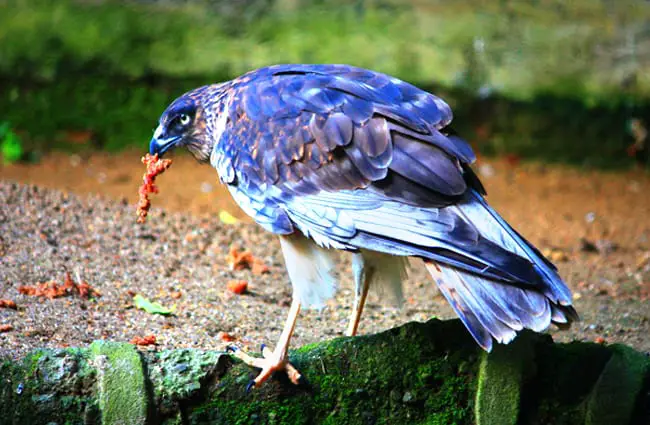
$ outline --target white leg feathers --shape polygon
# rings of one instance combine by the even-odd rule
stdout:
[[[280,236],[281,245],[288,273],[294,292],[293,297],[299,300],[304,307],[322,308],[326,300],[334,295],[336,288],[336,283],[332,273],[335,261],[335,250],[320,247],[312,240],[298,232],[287,236]]]

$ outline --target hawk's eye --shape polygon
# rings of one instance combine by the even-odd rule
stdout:
[[[186,114],[181,114],[179,117],[179,123],[183,126],[185,126],[189,124],[191,120],[190,116]]]

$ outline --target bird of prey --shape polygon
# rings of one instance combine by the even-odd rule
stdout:
[[[263,349],[264,358],[255,358],[237,349],[236,355],[250,365],[263,369],[251,385],[260,386],[275,370],[286,370],[294,384],[301,378],[299,372],[289,364],[286,353],[301,306],[318,308],[335,293],[335,283],[332,274],[335,250],[351,252],[356,293],[347,335],[355,335],[369,288],[383,283],[399,295],[408,257],[421,258],[443,294],[478,344],[489,352],[494,342],[507,344],[524,328],[542,332],[552,323],[564,328],[577,318],[570,291],[553,265],[487,204],[483,187],[470,165],[476,158],[470,146],[449,128],[453,114],[444,100],[392,76],[347,65],[278,65],[255,70],[230,81],[197,88],[177,98],[163,113],[150,144],[150,153],[162,155],[173,147],[186,147],[198,161],[211,164],[240,207],[266,230],[278,235],[294,294],[289,315],[275,350]]]

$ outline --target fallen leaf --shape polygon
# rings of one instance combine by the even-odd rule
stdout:
[[[227,283],[227,289],[232,292],[236,294],[242,294],[246,292],[248,287],[248,282],[244,280],[232,280]]]
[[[555,263],[560,262],[564,262],[569,260],[569,258],[567,254],[561,250],[556,248],[551,248],[553,249],[544,249],[542,252],[544,256],[552,262]]]
[[[35,285],[27,285],[19,286],[18,289],[19,293],[30,296],[36,296],[45,297],[49,299],[57,298],[77,293],[83,298],[88,298],[90,295],[95,296],[102,296],[99,292],[93,288],[86,282],[82,281],[78,284],[73,280],[67,271],[63,285],[58,284],[54,281],[43,282]]]
[[[174,292],[170,292],[170,297],[174,299],[178,299],[182,297],[182,292],[180,291],[176,291]]]
[[[237,224],[239,220],[235,217],[225,210],[221,210],[219,213],[219,218],[221,222],[228,225],[232,225]]]
[[[596,337],[594,341],[595,343],[600,344],[605,344],[606,341],[605,338],[601,337]]]
[[[270,271],[269,267],[260,259],[254,257],[252,253],[248,250],[241,252],[235,247],[231,247],[225,261],[229,264],[231,270],[239,270],[250,269],[254,274],[258,275],[271,272]]]
[[[255,259],[253,264],[251,268],[252,273],[256,275],[267,274],[265,273],[270,273],[270,268],[260,260],[256,259]]]
[[[9,324],[2,324],[4,325],[0,325],[0,333],[8,332],[13,330],[13,326]]]
[[[650,252],[647,252],[642,255],[638,257],[636,264],[636,269],[640,271],[650,264]]]
[[[64,285],[65,288],[70,289],[77,292],[81,298],[87,299],[91,296],[98,297],[102,295],[97,290],[90,286],[87,282],[80,279],[79,275],[77,275],[79,282],[75,282],[67,271],[66,274]]]
[[[221,339],[222,341],[227,342],[231,342],[236,340],[236,338],[231,334],[227,332],[221,331],[219,333],[218,331],[217,337]]]
[[[134,304],[136,308],[141,309],[151,314],[169,315],[174,313],[176,309],[176,305],[173,305],[170,309],[164,306],[157,302],[152,302],[139,294],[136,294],[133,298]]]
[[[154,335],[146,335],[148,336],[141,337],[137,336],[131,339],[130,343],[135,345],[142,346],[147,346],[156,344],[156,336]]]
[[[253,256],[251,252],[247,251],[240,252],[238,248],[234,247],[231,247],[227,256],[226,260],[229,265],[231,270],[242,270],[250,268],[251,264],[253,261]]]
[[[18,289],[19,293],[26,295],[31,296],[45,297],[49,299],[52,299],[64,296],[68,294],[68,288],[62,285],[57,284],[55,281],[47,281],[49,282],[44,282],[33,285],[27,285],[19,286]]]
[[[5,299],[0,299],[0,308],[8,308],[16,310],[17,308],[17,306],[15,302],[11,300]]]

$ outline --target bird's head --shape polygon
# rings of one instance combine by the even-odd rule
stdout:
[[[150,142],[150,154],[157,154],[161,157],[168,151],[176,147],[186,147],[199,162],[208,162],[213,144],[206,131],[206,114],[200,94],[200,88],[178,98],[164,111],[159,120],[159,124]]]

